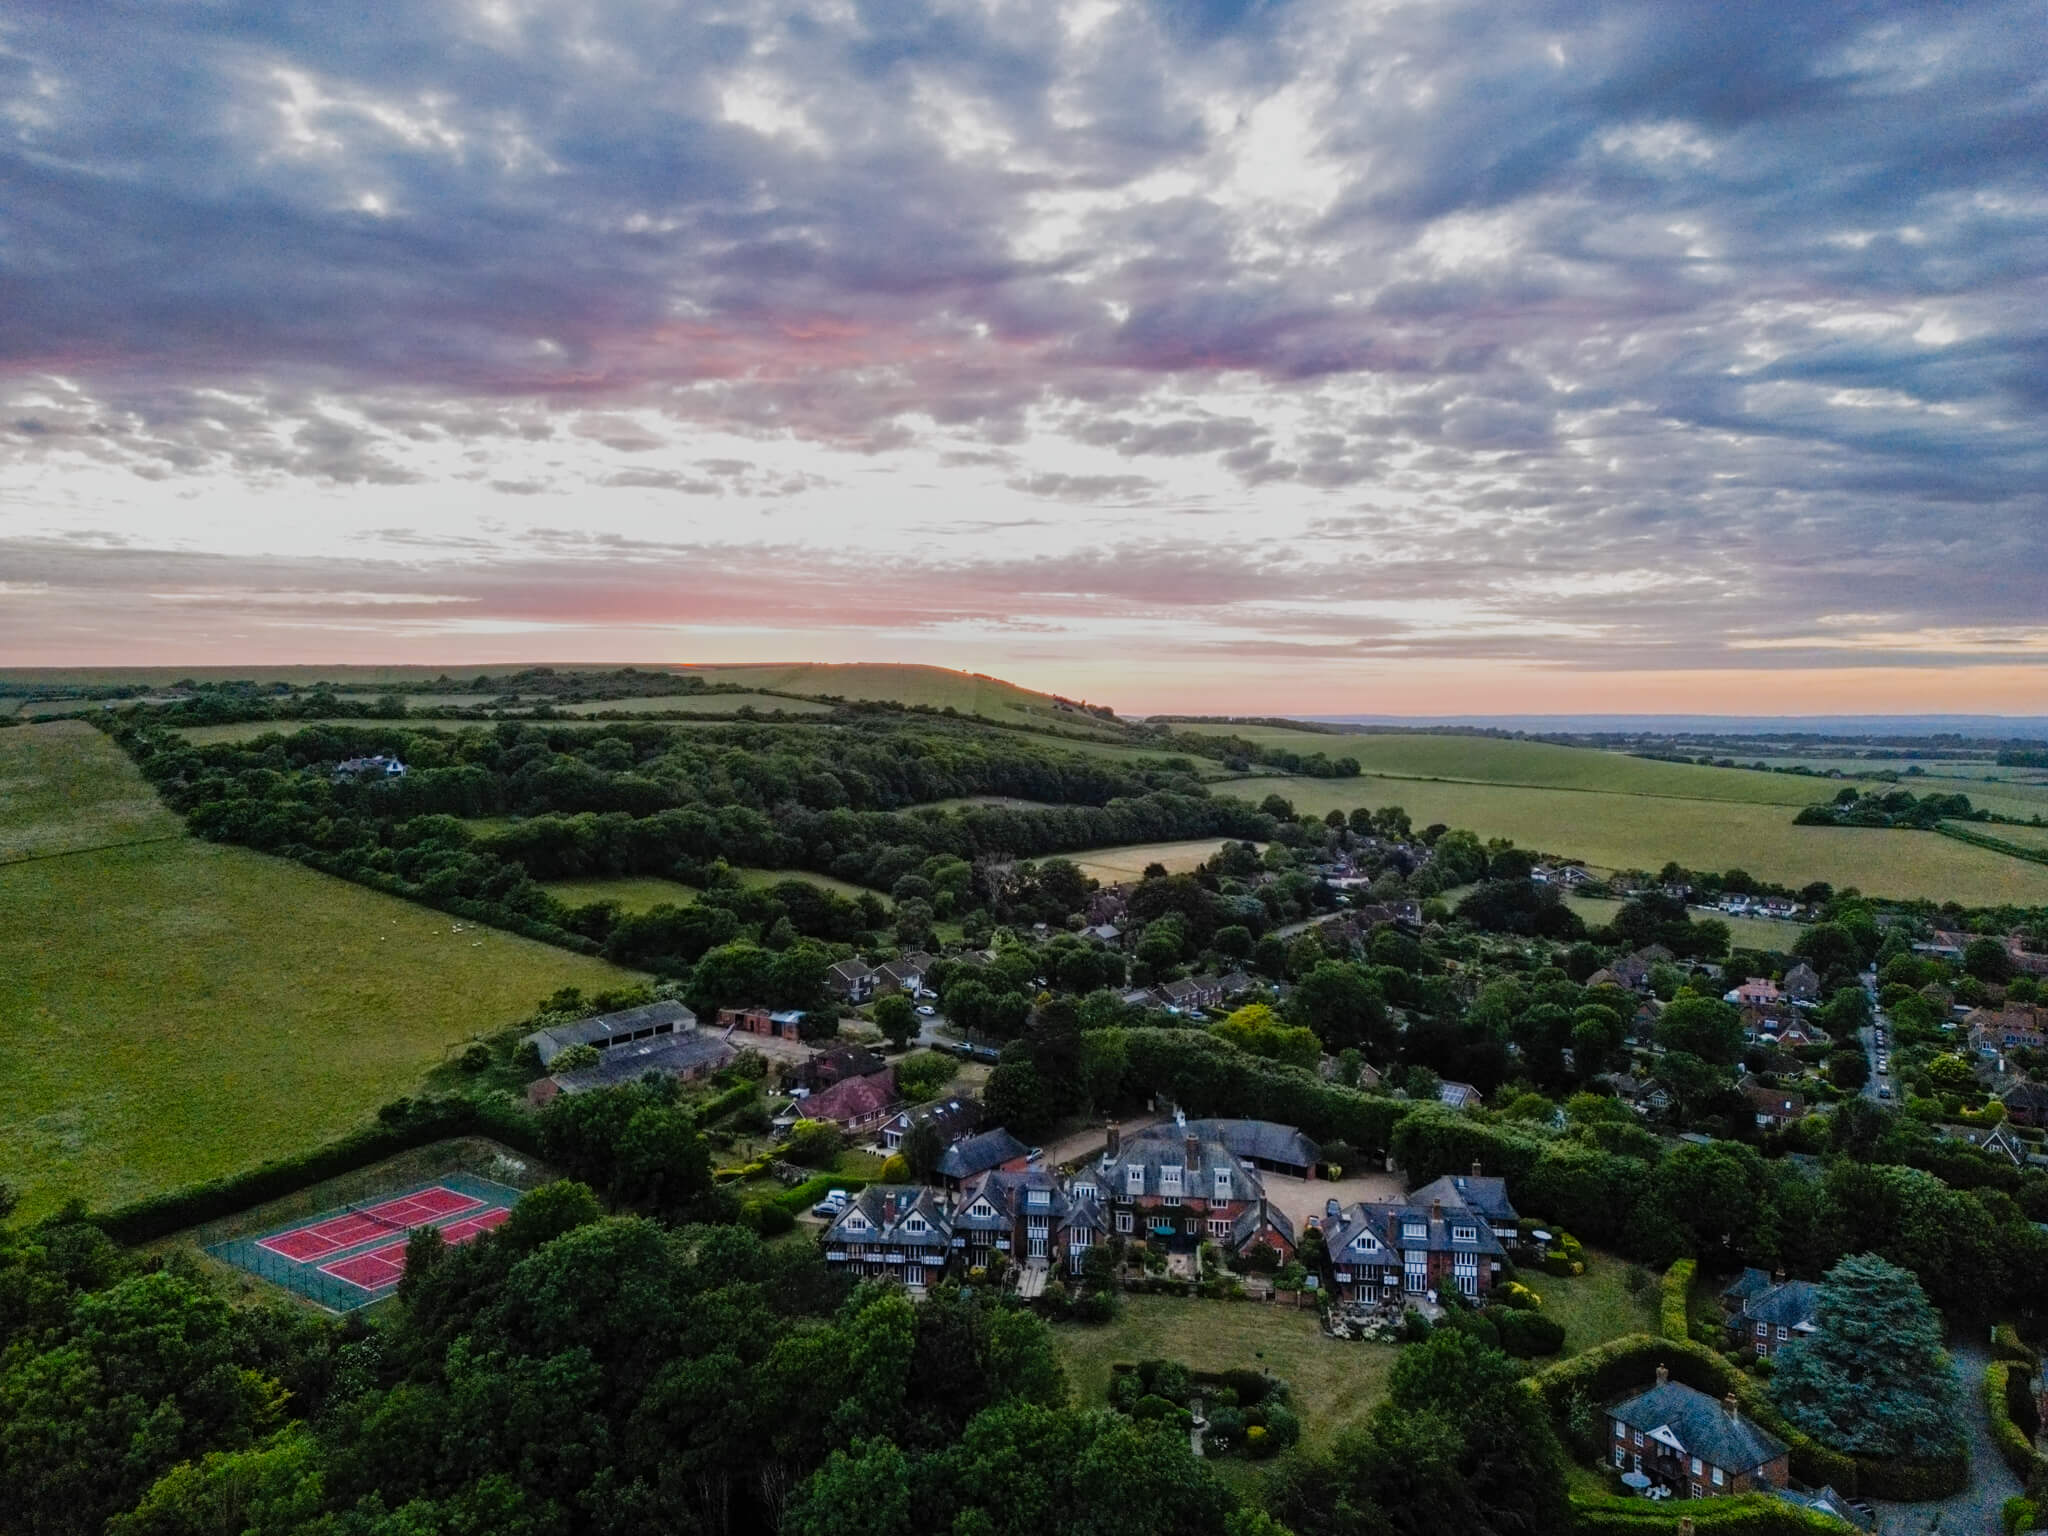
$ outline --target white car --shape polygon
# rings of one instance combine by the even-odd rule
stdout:
[[[936,1010],[933,1005],[919,1005],[916,1009],[917,1014],[921,1016],[930,1017],[935,1016]]]

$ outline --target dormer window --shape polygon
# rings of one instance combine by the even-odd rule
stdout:
[[[1476,1228],[1472,1226],[1455,1226],[1452,1231],[1453,1242],[1464,1243],[1476,1243],[1478,1234]]]
[[[848,1214],[845,1221],[846,1228],[850,1231],[858,1232],[866,1230],[868,1223],[857,1210]]]
[[[905,1230],[912,1234],[921,1234],[929,1230],[928,1225],[921,1216],[913,1215],[906,1220],[904,1224]]]
[[[1126,1189],[1128,1196],[1141,1196],[1144,1191],[1144,1171],[1142,1165],[1134,1163],[1126,1167]]]
[[[1220,1167],[1214,1170],[1213,1191],[1213,1199],[1220,1201],[1228,1201],[1232,1196],[1232,1184],[1230,1170]]]
[[[1033,1189],[1027,1192],[1027,1206],[1036,1209],[1043,1209],[1048,1207],[1050,1202],[1050,1192],[1042,1189]]]
[[[1076,1199],[1085,1200],[1094,1200],[1097,1196],[1095,1185],[1088,1183],[1079,1183],[1073,1186],[1073,1194]]]
[[[992,1218],[995,1214],[992,1207],[985,1201],[977,1201],[970,1211],[970,1215],[982,1219]]]
[[[1179,1196],[1182,1192],[1183,1168],[1179,1165],[1162,1165],[1160,1169],[1160,1190],[1163,1195],[1172,1196]]]
[[[1427,1239],[1427,1226],[1425,1222],[1419,1221],[1406,1221],[1403,1225],[1403,1237],[1413,1239]]]

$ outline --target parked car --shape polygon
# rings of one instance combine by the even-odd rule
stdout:
[[[920,1016],[931,1017],[936,1015],[936,1008],[932,1005],[926,1004],[917,1006],[916,1011]]]
[[[848,1192],[842,1189],[832,1189],[827,1192],[826,1197],[812,1207],[812,1215],[830,1219],[835,1217],[844,1210],[849,1200]]]
[[[1893,1097],[1892,1088],[1888,1085],[1881,1085],[1878,1089],[1878,1098],[1888,1100]]]

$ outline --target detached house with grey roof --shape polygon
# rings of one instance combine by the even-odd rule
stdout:
[[[1788,1447],[1738,1411],[1733,1395],[1719,1400],[1669,1379],[1666,1368],[1659,1366],[1654,1387],[1609,1409],[1611,1465],[1624,1472],[1638,1472],[1680,1497],[1692,1499],[1781,1488],[1789,1481]]]
[[[1769,1276],[1762,1269],[1748,1268],[1722,1292],[1721,1299],[1734,1343],[1760,1357],[1770,1357],[1792,1340],[1811,1336],[1816,1330],[1817,1287],[1808,1281],[1788,1280],[1782,1272]]]
[[[1029,1149],[1003,1127],[995,1127],[977,1134],[960,1138],[946,1148],[934,1170],[934,1180],[943,1187],[957,1190],[970,1181],[995,1170],[1021,1170],[1029,1165]]]

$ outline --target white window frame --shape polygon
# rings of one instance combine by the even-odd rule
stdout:
[[[1126,1171],[1125,1191],[1128,1196],[1141,1196],[1144,1192],[1144,1170],[1141,1164],[1134,1163],[1127,1166]]]
[[[1718,1488],[1724,1485],[1724,1470],[1718,1466],[1710,1467],[1712,1485]]]
[[[1116,1229],[1119,1233],[1129,1234],[1134,1230],[1134,1220],[1132,1214],[1128,1212],[1118,1212],[1115,1217]]]
[[[1477,1244],[1478,1236],[1477,1227],[1465,1226],[1457,1226],[1452,1229],[1452,1238],[1454,1242],[1469,1243]]]
[[[1215,1170],[1212,1188],[1212,1199],[1219,1201],[1229,1201],[1233,1196],[1232,1179],[1228,1169],[1220,1167]]]

